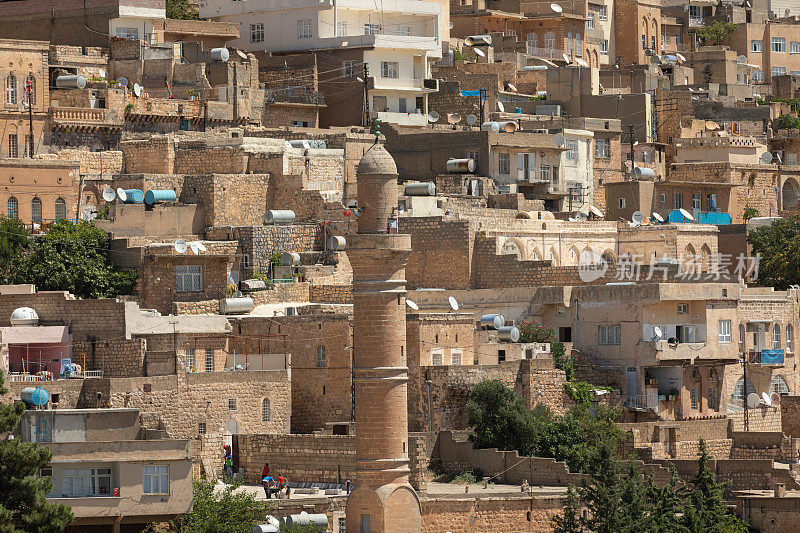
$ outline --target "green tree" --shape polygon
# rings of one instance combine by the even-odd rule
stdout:
[[[671,465],[671,477],[669,482],[662,486],[654,482],[651,476],[648,480],[646,490],[649,512],[644,516],[639,525],[643,531],[653,531],[661,533],[685,533],[689,531],[682,523],[680,519],[683,511],[685,493],[679,484],[679,480],[674,465]]]
[[[517,450],[525,456],[533,452],[532,445],[535,441],[534,418],[520,397],[500,380],[487,380],[478,384],[471,390],[467,404],[467,424],[474,429],[469,439],[479,448],[494,447],[503,450]]]
[[[567,487],[567,492],[563,500],[564,505],[562,513],[554,516],[551,521],[551,526],[554,533],[582,533],[583,529],[581,525],[580,507],[579,500],[573,486],[571,485]]]
[[[62,531],[73,519],[72,511],[64,505],[47,503],[46,495],[52,488],[52,480],[48,477],[40,477],[38,473],[40,469],[48,464],[52,458],[52,453],[49,448],[32,443],[25,442],[18,438],[8,439],[8,434],[17,428],[25,406],[20,401],[13,404],[0,404],[0,533],[14,533],[31,532],[44,533]],[[0,370],[0,395],[7,394],[4,373]]]
[[[199,16],[198,11],[190,4],[188,0],[166,0],[166,18],[171,19],[198,20]]]
[[[783,114],[773,121],[772,126],[773,130],[788,129],[800,129],[800,119],[791,115]]]
[[[24,258],[24,253],[29,246],[29,234],[25,227],[18,218],[7,218],[0,216],[0,284],[15,283],[15,274]]]
[[[766,286],[772,286],[783,291],[791,285],[800,283],[800,219],[793,217],[792,218],[775,220],[771,225],[760,227],[749,233],[747,240],[752,246],[752,254],[760,256],[758,271],[759,283]]]
[[[720,45],[726,42],[737,30],[737,25],[733,23],[721,21],[716,21],[708,25],[698,28],[696,32],[697,36],[701,41],[703,45]]]
[[[574,380],[574,363],[571,357],[566,355],[564,344],[558,341],[554,328],[544,325],[539,322],[525,319],[520,322],[517,326],[520,332],[520,342],[527,343],[550,343],[551,347],[551,354],[553,355],[555,367],[565,372],[568,381]]]
[[[254,495],[248,492],[234,492],[239,485],[226,485],[224,489],[217,491],[214,481],[194,480],[193,489],[192,512],[182,517],[180,531],[184,533],[237,533],[249,531],[251,527],[265,521],[268,510],[264,503],[257,500]]]
[[[60,220],[50,228],[46,234],[36,240],[30,252],[17,270],[16,277],[18,282],[34,283],[40,290],[66,290],[82,298],[95,298],[112,297],[122,294],[129,294],[136,283],[136,273],[132,271],[123,271],[118,269],[109,262],[108,257],[109,237],[104,231],[83,220],[77,224],[64,220]]]

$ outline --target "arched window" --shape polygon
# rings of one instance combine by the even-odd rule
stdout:
[[[35,78],[33,74],[29,74],[25,81],[25,97],[24,99],[25,105],[31,104],[34,105],[36,104],[36,82]]]
[[[793,328],[791,324],[787,324],[786,329],[786,333],[785,350],[790,353],[792,352],[793,338]]]
[[[322,345],[318,345],[316,353],[316,366],[319,368],[327,368],[327,360],[325,347]]]
[[[267,397],[262,400],[262,422],[266,423],[269,422],[271,413],[270,401]]]
[[[781,337],[781,327],[779,324],[775,324],[773,330],[773,349],[780,349]]]
[[[747,380],[746,393],[745,392],[745,382],[743,377],[738,380],[736,384],[731,398],[744,401],[747,395],[756,391],[749,380]]]
[[[17,104],[17,83],[16,76],[12,73],[7,76],[6,81],[6,104]]]
[[[41,223],[42,221],[42,202],[38,197],[34,197],[31,202],[31,218],[32,222]]]
[[[576,32],[575,37],[575,55],[581,57],[582,55],[582,41],[581,34]]]
[[[779,375],[775,375],[772,380],[769,387],[769,394],[775,393],[782,394],[789,394],[790,392],[788,385],[783,377]]]
[[[568,55],[572,55],[574,46],[573,35],[570,31],[567,34],[567,45],[568,49],[567,53]]]
[[[8,218],[18,218],[18,201],[16,197],[12,196],[8,199],[7,206],[7,214]]]
[[[745,339],[746,335],[745,328],[744,324],[740,324],[738,330],[739,328],[739,340],[738,338],[739,346],[739,351],[744,354],[745,346]]]
[[[55,219],[57,220],[66,219],[66,206],[65,201],[61,198],[57,198],[55,201]]]

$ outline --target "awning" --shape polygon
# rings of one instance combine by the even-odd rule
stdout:
[[[747,323],[754,324],[770,324],[774,321],[770,319],[759,319],[757,320],[748,320]]]

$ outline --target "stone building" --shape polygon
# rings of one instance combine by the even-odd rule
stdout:
[[[26,225],[36,224],[40,228],[61,219],[76,220],[90,205],[97,205],[98,201],[96,194],[89,191],[79,196],[80,174],[78,161],[63,161],[32,159],[5,158],[0,160],[0,183],[4,184],[0,192],[0,212],[5,216],[18,218]]]

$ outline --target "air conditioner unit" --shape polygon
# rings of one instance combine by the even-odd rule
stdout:
[[[423,88],[428,89],[436,90],[437,91],[439,90],[438,79],[423,79]]]

